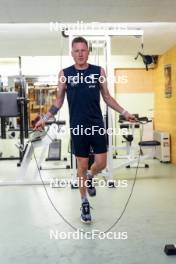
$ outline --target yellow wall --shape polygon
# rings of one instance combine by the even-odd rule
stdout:
[[[154,74],[154,81],[155,97],[154,118],[155,130],[164,131],[169,132],[171,136],[171,158],[172,163],[176,164],[176,46],[175,46],[160,57],[158,63],[158,67],[155,69]],[[164,70],[164,65],[166,65],[167,64],[171,64],[172,68],[172,97],[170,98],[165,98],[165,92],[164,94],[165,89]]]
[[[116,80],[120,80],[120,77],[125,77],[126,82],[117,82],[115,86],[115,93],[140,93],[138,94],[145,93],[153,93],[153,70],[147,71],[146,72],[145,68],[133,68],[125,69],[127,68],[123,69],[115,69],[115,72]]]

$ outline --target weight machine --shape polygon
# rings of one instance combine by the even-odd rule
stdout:
[[[13,117],[19,118],[19,125],[20,139],[20,143],[18,144],[19,150],[19,157],[1,157],[0,160],[19,160],[19,162],[16,166],[20,166],[25,152],[26,147],[25,146],[25,138],[28,138],[28,111],[27,107],[28,103],[28,100],[25,93],[25,82],[24,78],[21,78],[17,77],[17,78],[19,85],[19,92],[0,92],[0,107],[1,127],[1,137],[2,139],[6,139],[6,118]]]

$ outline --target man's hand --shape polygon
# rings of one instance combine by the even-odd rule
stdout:
[[[138,120],[135,116],[130,114],[131,113],[125,112],[124,117],[127,121],[132,122],[138,122]]]
[[[40,131],[44,130],[45,124],[44,120],[39,116],[38,116],[34,119],[33,124],[33,130],[36,131]]]

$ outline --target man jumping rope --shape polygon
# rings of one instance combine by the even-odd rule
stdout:
[[[136,121],[135,117],[122,108],[110,94],[107,85],[106,77],[104,69],[102,67],[94,65],[88,63],[89,50],[87,41],[82,37],[75,37],[72,42],[72,56],[75,62],[75,64],[60,71],[59,75],[58,92],[55,104],[51,106],[50,110],[37,122],[34,129],[39,130],[43,129],[47,120],[58,112],[58,110],[62,107],[66,93],[67,93],[67,97],[69,109],[70,123],[71,135],[73,146],[73,153],[75,154],[77,162],[77,174],[79,178],[79,187],[82,201],[81,212],[81,221],[85,223],[90,223],[91,219],[90,206],[87,197],[87,190],[90,196],[96,196],[96,190],[93,184],[93,178],[97,173],[101,171],[106,167],[107,155],[107,149],[106,136],[99,132],[99,129],[104,129],[104,124],[100,104],[100,92],[106,104],[114,110],[122,114],[127,121]],[[94,153],[94,161],[88,174],[88,166],[90,147]],[[74,128],[82,128],[83,133],[78,135],[74,133]]]

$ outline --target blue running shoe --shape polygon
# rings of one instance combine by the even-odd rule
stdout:
[[[88,224],[91,223],[91,217],[90,210],[90,206],[88,201],[86,201],[82,203],[81,210],[81,220],[82,222],[87,224],[88,222]]]

